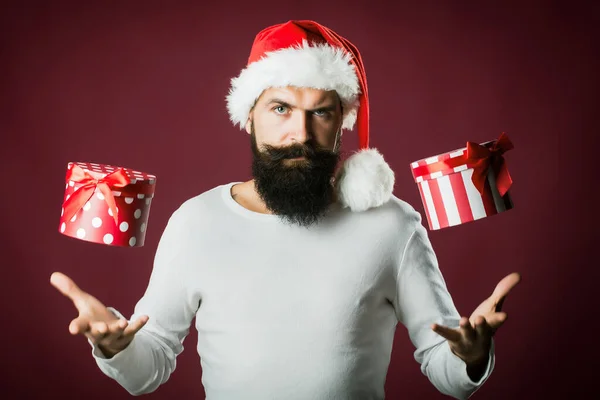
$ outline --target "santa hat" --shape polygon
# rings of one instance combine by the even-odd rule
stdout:
[[[336,91],[342,103],[343,111],[342,129],[353,129],[356,123],[360,150],[349,157],[337,172],[335,182],[338,199],[343,206],[350,207],[352,211],[361,211],[382,205],[390,199],[394,184],[394,173],[377,150],[369,147],[369,106],[366,76],[360,53],[353,44],[330,29],[313,21],[299,20],[271,26],[258,33],[254,41],[246,68],[236,77],[232,79],[227,101],[227,107],[231,121],[243,130],[253,106],[264,90],[273,87],[294,86]]]

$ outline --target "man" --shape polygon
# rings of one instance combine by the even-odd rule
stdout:
[[[160,241],[149,285],[129,321],[77,287],[66,275],[54,273],[51,283],[72,300],[80,313],[69,325],[70,332],[87,336],[100,369],[134,395],[152,392],[169,379],[194,316],[198,333],[197,350],[201,358],[205,391],[208,399],[382,399],[394,334],[398,321],[405,326],[416,349],[415,358],[436,389],[455,398],[467,398],[487,380],[494,366],[493,334],[506,318],[499,305],[521,277],[514,273],[501,280],[493,294],[478,307],[470,318],[460,317],[449,294],[418,212],[392,194],[393,174],[377,150],[368,149],[368,94],[362,61],[356,47],[336,33],[312,21],[291,21],[264,29],[256,37],[247,67],[234,80],[226,102],[231,119],[251,135],[253,181],[221,185],[187,201],[172,215]],[[338,167],[342,128],[352,128],[357,123],[361,150]]]

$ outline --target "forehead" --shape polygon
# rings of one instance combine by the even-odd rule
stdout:
[[[263,92],[257,102],[264,103],[274,100],[281,100],[291,104],[301,104],[306,105],[330,103],[332,104],[340,101],[337,92],[333,90],[327,90],[311,88],[302,88],[290,86],[284,87],[268,88]]]

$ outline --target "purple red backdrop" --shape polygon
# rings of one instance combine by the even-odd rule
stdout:
[[[511,271],[520,271],[524,279],[504,303],[510,318],[497,335],[497,367],[489,380],[474,397],[484,399],[537,399],[560,395],[575,399],[592,375],[587,348],[596,347],[587,326],[596,318],[578,303],[580,295],[594,292],[591,250],[593,208],[588,188],[598,178],[587,170],[598,131],[591,130],[598,70],[591,28],[600,8],[575,4],[483,2],[436,2],[416,5],[311,1],[266,3],[198,2],[21,2],[0,12],[1,148],[1,238],[3,310],[1,327],[3,359],[0,374],[2,399],[48,398],[125,399],[129,394],[97,369],[85,339],[69,335],[67,325],[76,314],[72,304],[48,283],[52,271],[68,273],[85,290],[129,315],[147,285],[156,246],[170,214],[185,200],[221,183],[249,179],[249,137],[229,124],[224,101],[230,81],[244,66],[255,34],[263,27],[292,19],[315,19],[353,41],[362,52],[367,72],[371,102],[372,146],[380,149],[396,173],[395,195],[424,211],[408,165],[414,160],[462,147],[467,140],[479,142],[495,139],[505,130],[516,146],[505,156],[514,180],[512,212],[429,234],[457,308],[467,315],[492,292],[496,282]],[[57,233],[67,162],[84,161],[120,165],[158,175],[145,247],[132,249],[90,244]],[[443,399],[420,372],[404,327],[399,326],[385,390],[389,399]],[[195,351],[196,331],[191,331],[174,375],[148,399],[203,398],[199,358]],[[355,131],[345,133],[345,151],[356,149]]]

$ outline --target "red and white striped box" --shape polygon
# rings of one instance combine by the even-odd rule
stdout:
[[[96,243],[115,246],[140,247],[144,245],[151,203],[154,196],[156,176],[131,169],[93,163],[69,162],[66,177],[66,184],[58,232],[70,237]]]
[[[419,190],[430,229],[435,230],[458,225],[501,213],[514,207],[508,190],[512,182],[502,154],[514,147],[504,132],[499,139],[479,144],[468,142],[466,147],[416,161],[411,164],[412,173]]]

